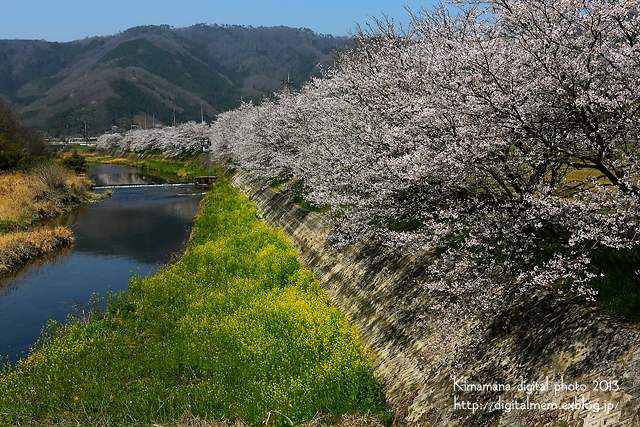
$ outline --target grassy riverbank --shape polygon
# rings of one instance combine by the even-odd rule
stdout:
[[[63,326],[52,323],[32,356],[12,367],[6,366],[0,376],[0,424],[28,423],[98,425],[164,424],[191,417],[211,419],[241,419],[255,426],[267,420],[270,425],[298,424],[325,414],[336,417],[346,413],[384,412],[384,399],[379,382],[375,378],[366,353],[359,345],[359,337],[345,317],[328,303],[321,286],[309,270],[300,269],[294,249],[281,231],[268,228],[258,220],[253,204],[225,184],[217,184],[205,199],[196,222],[197,230],[184,257],[152,277],[131,279],[129,294],[109,295],[106,312],[100,312],[97,303],[90,316],[91,322],[73,321]]]
[[[63,213],[91,200],[94,196],[89,193],[91,183],[86,177],[77,175],[49,161],[33,167],[29,173],[19,172],[7,172],[0,174],[0,273],[10,271],[14,267],[40,256],[58,249],[73,242],[73,236],[68,228],[60,227],[49,229],[36,227],[44,220]]]
[[[66,227],[59,226],[52,228],[42,228],[32,231],[22,231],[0,234],[0,272],[9,272],[15,266],[37,258],[41,256],[55,251],[74,242],[72,232]]]

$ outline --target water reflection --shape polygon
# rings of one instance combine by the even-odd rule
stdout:
[[[142,174],[138,170],[122,166],[106,165],[98,164],[100,165],[90,165],[90,170],[89,172],[96,186],[110,186],[137,185],[158,184],[164,181],[160,179]]]
[[[24,265],[20,266],[11,273],[0,276],[0,302],[2,297],[8,296],[11,292],[20,288],[31,275],[45,275],[54,268],[59,268],[64,266],[69,254],[73,251],[73,246],[61,248],[61,249],[52,254],[48,254],[31,261]]]
[[[189,235],[202,195],[202,187],[179,187],[116,188],[112,190],[113,196],[101,202],[85,206],[55,221],[72,228],[76,241],[74,248],[28,266],[12,276],[0,278],[0,355],[7,356],[14,362],[21,353],[26,353],[36,340],[49,319],[64,321],[69,313],[68,302],[75,299],[86,305],[94,291],[104,296],[110,289],[116,292],[127,289],[129,277],[133,274],[146,275],[156,271],[160,265],[170,260],[171,254],[180,252]],[[107,165],[93,165],[90,174],[101,177],[102,182],[117,182],[125,184],[140,179],[135,170]]]
[[[103,256],[123,256],[145,264],[153,264],[167,260],[171,253],[179,249],[187,234],[186,230],[191,224],[200,202],[199,193],[183,195],[171,188],[158,188],[156,189],[121,189],[114,191],[114,196],[102,202],[98,205],[89,207],[77,217],[73,233],[78,236],[75,251]],[[90,210],[90,215],[85,214]]]

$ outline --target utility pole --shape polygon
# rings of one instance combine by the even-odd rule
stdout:
[[[281,88],[287,88],[284,90],[291,90],[293,83],[291,79],[290,78],[290,73],[288,73],[286,81],[282,80],[280,85],[277,90],[278,90]]]
[[[203,123],[203,110],[202,101],[201,104],[201,123]]]

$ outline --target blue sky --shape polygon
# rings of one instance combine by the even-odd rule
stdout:
[[[176,27],[187,27],[198,23],[219,24],[233,24],[249,26],[277,26],[282,25],[297,28],[309,28],[318,33],[337,36],[346,35],[359,24],[364,26],[372,17],[381,18],[385,15],[405,25],[409,19],[405,6],[416,12],[423,7],[430,9],[436,1],[432,0],[419,1],[345,0],[302,1],[280,0],[265,1],[249,0],[127,0],[0,0],[0,39],[40,39],[63,42],[94,36],[112,35],[134,26],[167,24]]]

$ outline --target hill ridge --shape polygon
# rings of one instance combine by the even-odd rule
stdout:
[[[65,43],[36,40],[0,40],[0,95],[17,114],[23,125],[46,132],[53,136],[85,133],[96,135],[116,127],[121,130],[137,126],[168,125],[193,120],[212,120],[219,112],[238,107],[241,101],[257,100],[279,89],[288,77],[297,87],[319,72],[317,65],[330,58],[330,53],[349,39],[317,34],[310,30],[285,27],[249,27],[230,25],[197,24],[190,27],[174,28],[167,25],[154,25],[133,27],[116,35],[92,37]]]

